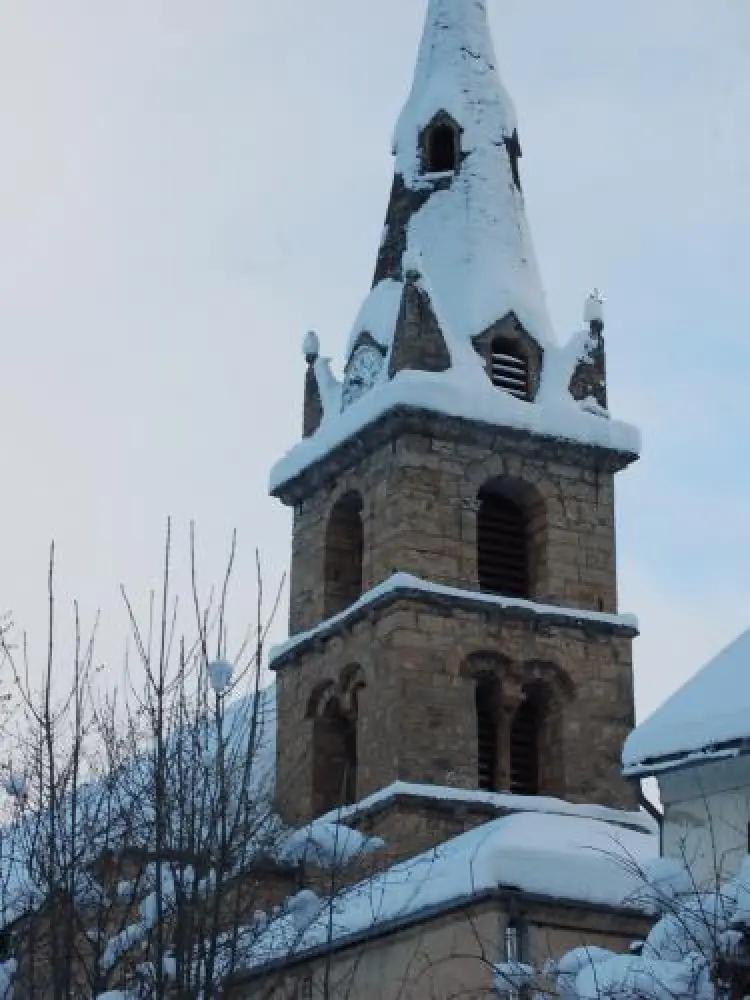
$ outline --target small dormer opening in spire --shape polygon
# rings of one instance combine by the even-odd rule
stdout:
[[[455,172],[459,167],[461,147],[460,129],[456,122],[446,112],[440,112],[424,130],[421,141],[422,151],[422,168],[424,173],[442,173]]]
[[[506,137],[504,141],[510,162],[512,176],[514,185],[519,192],[522,190],[520,175],[519,161],[522,156],[522,152],[517,129],[515,129],[510,137]]]
[[[493,338],[491,345],[491,378],[493,385],[503,389],[519,399],[530,400],[530,378],[528,357],[521,351],[516,343],[502,336]]]
[[[441,172],[454,170],[456,162],[455,135],[452,128],[448,125],[442,124],[432,129],[427,138],[427,171],[432,172]]]

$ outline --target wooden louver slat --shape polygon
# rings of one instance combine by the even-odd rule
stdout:
[[[480,587],[482,591],[513,597],[529,597],[528,547],[526,518],[523,511],[511,501],[501,496],[489,493],[481,498],[478,516],[478,567]]]
[[[491,380],[496,387],[503,389],[519,399],[528,400],[530,396],[529,366],[527,358],[516,352],[514,345],[503,339],[496,339],[491,346]]]

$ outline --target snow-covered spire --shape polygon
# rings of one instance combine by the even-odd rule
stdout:
[[[519,160],[521,152],[514,106],[500,79],[488,21],[486,0],[430,0],[412,87],[394,133],[395,180],[375,274],[375,286],[386,279],[403,280],[405,270],[416,267],[429,294],[448,345],[477,337],[511,312],[543,349],[554,340],[524,209]]]

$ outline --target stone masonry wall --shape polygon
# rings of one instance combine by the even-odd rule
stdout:
[[[359,691],[357,730],[358,761],[356,795],[358,800],[397,780],[477,788],[477,746],[474,663],[495,667],[504,699],[517,706],[519,691],[529,682],[543,682],[555,696],[555,742],[544,750],[542,792],[574,800],[634,808],[634,793],[619,775],[620,748],[633,722],[631,630],[604,625],[568,623],[495,607],[466,608],[425,595],[400,598],[368,611],[332,636],[309,643],[280,663],[277,676],[279,734],[277,754],[277,794],[282,815],[291,822],[302,822],[313,816],[313,721],[307,708],[325,682],[339,683],[342,673],[357,663],[363,672],[365,686]]]
[[[310,628],[324,619],[323,592],[326,528],[334,503],[351,490],[362,496],[364,533],[363,590],[369,589],[398,571],[409,572],[429,580],[468,589],[479,589],[476,551],[478,494],[483,484],[498,476],[534,494],[535,533],[542,515],[541,545],[532,598],[541,602],[612,612],[617,610],[614,516],[614,469],[604,453],[578,446],[423,413],[416,432],[395,434],[370,451],[360,446],[356,462],[328,476],[320,469],[316,484],[295,508],[290,594],[290,634]]]

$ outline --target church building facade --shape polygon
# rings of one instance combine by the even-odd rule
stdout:
[[[469,790],[504,791],[632,808],[635,794],[620,776],[620,750],[634,722],[631,647],[636,631],[632,618],[617,613],[614,476],[638,457],[638,434],[610,417],[607,406],[601,305],[595,295],[587,303],[586,327],[561,347],[553,333],[526,219],[520,163],[522,151],[515,111],[497,73],[485,2],[431,0],[411,91],[394,136],[395,174],[372,286],[351,331],[342,381],[336,379],[314,333],[307,336],[303,440],[272,470],[272,494],[294,510],[289,641],[274,654],[278,710],[277,793],[281,814],[298,823],[375,794],[396,782]]]

